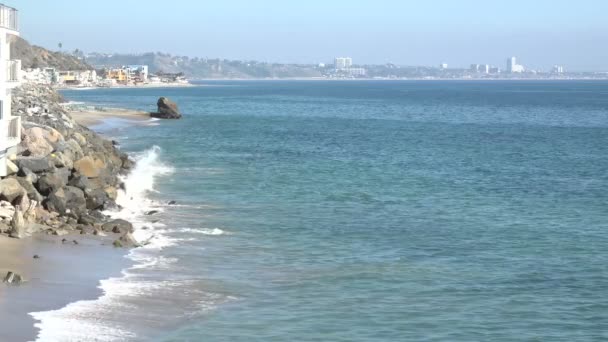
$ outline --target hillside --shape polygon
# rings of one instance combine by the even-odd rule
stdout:
[[[52,67],[61,70],[89,70],[93,68],[82,60],[72,55],[61,52],[53,52],[41,47],[29,44],[26,40],[20,37],[15,37],[15,41],[11,45],[11,58],[16,59],[20,59],[22,62],[22,69],[35,68]]]
[[[282,78],[305,77],[321,77],[323,71],[312,65],[280,64],[251,61],[237,61],[221,59],[192,58],[160,53],[148,53],[135,55],[123,54],[108,54],[92,53],[87,56],[87,62],[98,69],[105,67],[114,67],[124,65],[148,65],[152,73],[164,72],[169,73],[182,73],[191,78]]]

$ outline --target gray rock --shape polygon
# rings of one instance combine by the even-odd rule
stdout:
[[[21,157],[23,156],[17,158],[16,163],[20,170],[25,168],[35,173],[40,173],[49,171],[53,169],[54,165],[48,157]]]
[[[113,245],[116,247],[122,247],[129,248],[138,247],[142,246],[139,243],[133,236],[130,232],[127,232],[122,235],[118,240],[114,241]]]
[[[81,235],[86,235],[84,234],[93,235],[95,231],[95,229],[92,225],[80,224],[77,227],[78,231],[79,230]]]
[[[78,224],[94,226],[94,225],[99,223],[103,220],[88,214],[81,214],[78,220]]]
[[[28,180],[31,178],[23,177],[17,177],[16,179],[24,189],[26,192],[29,198],[36,201],[40,203],[44,200],[44,197],[40,194],[31,181]]]
[[[53,230],[53,235],[58,236],[64,236],[69,234],[69,231],[65,229],[61,228],[59,229],[57,229]]]
[[[66,168],[57,169],[53,172],[48,173],[42,176],[37,183],[38,187],[37,188],[42,195],[48,196],[50,193],[60,189],[67,185],[70,172]]]
[[[84,191],[88,189],[92,188],[92,185],[88,178],[88,177],[77,174],[76,174],[71,178],[73,179],[69,180],[68,185],[76,187]]]
[[[86,212],[86,200],[83,191],[75,187],[67,186],[66,187],[53,192],[49,195],[45,204],[48,210],[57,212],[62,215],[67,215],[73,217],[78,217]]]
[[[4,200],[13,203],[19,202],[22,197],[27,194],[26,192],[17,180],[13,178],[7,178],[0,181],[0,200]]]
[[[105,191],[101,189],[87,189],[85,192],[87,208],[91,210],[103,209],[105,205],[109,198]]]
[[[11,227],[5,222],[0,221],[0,234],[6,234],[6,235],[10,234]]]
[[[38,180],[38,175],[37,175],[33,172],[27,168],[20,168],[19,173],[18,171],[18,176],[26,178],[29,182],[33,184],[37,182]]]
[[[129,222],[125,220],[120,219],[116,219],[114,220],[106,223],[102,225],[102,227],[103,231],[108,232],[118,233],[125,234],[123,233],[133,232],[133,225]]]
[[[4,283],[12,285],[18,285],[20,284],[24,281],[22,277],[18,274],[11,271],[9,271],[5,277],[3,281]]]

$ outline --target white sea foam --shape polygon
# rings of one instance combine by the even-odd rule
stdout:
[[[224,235],[226,235],[231,234],[219,228],[184,228],[177,230],[180,232],[184,233],[199,234],[215,236]]]
[[[36,341],[79,341],[90,340],[93,336],[96,341],[119,341],[134,337],[132,333],[121,328],[110,322],[106,322],[98,317],[98,313],[106,313],[126,305],[122,298],[148,292],[156,288],[163,288],[176,285],[165,281],[145,281],[135,280],[129,270],[123,270],[123,277],[101,280],[99,288],[103,291],[103,295],[95,300],[85,300],[72,303],[58,310],[29,313],[38,322],[34,325],[41,330]],[[135,229],[134,236],[140,241],[146,241],[150,243],[141,249],[134,249],[127,255],[135,264],[130,270],[134,270],[152,267],[164,268],[178,261],[174,258],[154,257],[142,252],[146,250],[160,249],[174,244],[176,240],[161,233],[165,224],[147,222],[144,213],[152,209],[159,210],[156,203],[148,198],[148,194],[154,191],[154,185],[156,177],[172,173],[173,169],[161,163],[159,158],[161,150],[158,146],[154,147],[136,156],[136,166],[128,176],[123,179],[126,186],[126,191],[120,191],[117,200],[122,209],[118,211],[108,212],[111,217],[126,219],[133,223]],[[144,225],[152,229],[141,229]]]

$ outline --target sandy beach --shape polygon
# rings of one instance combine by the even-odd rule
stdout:
[[[24,278],[25,282],[18,286],[0,284],[0,320],[2,324],[0,331],[0,341],[34,341],[37,334],[34,324],[35,322],[29,313],[58,309],[73,301],[96,298],[101,294],[97,286],[99,279],[120,275],[121,265],[127,265],[127,260],[123,257],[127,250],[112,248],[110,240],[90,236],[70,235],[61,237],[39,234],[30,238],[16,239],[0,236],[0,274],[4,277],[8,271],[16,272]],[[33,255],[38,255],[39,259],[34,259]],[[65,238],[67,242],[61,242]]]
[[[150,120],[150,116],[148,112],[114,108],[109,108],[102,110],[95,110],[73,111],[69,112],[75,120],[80,124],[84,126],[90,127],[102,124],[105,121],[111,119],[119,119],[131,121],[135,123]]]

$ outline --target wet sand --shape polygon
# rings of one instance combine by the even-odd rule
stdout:
[[[102,124],[107,120],[112,119],[119,119],[133,121],[134,123],[142,121],[150,120],[150,116],[148,112],[114,108],[110,108],[103,110],[69,111],[75,121],[84,126],[90,127]]]
[[[121,269],[127,266],[129,261],[124,257],[128,250],[112,248],[111,243],[112,237],[100,238],[88,236],[74,235],[59,237],[43,235],[37,235],[30,238],[18,240],[0,236],[0,277],[4,277],[9,270],[18,273],[26,280],[21,285],[13,286],[0,283],[0,321],[2,325],[0,332],[0,341],[32,341],[36,339],[37,331],[34,326],[35,321],[28,313],[58,309],[73,301],[98,298],[101,293],[98,288],[99,280],[114,276],[119,276]],[[33,255],[39,255],[40,259],[34,259]],[[79,244],[73,244],[74,239]],[[69,241],[62,242],[64,238]]]

